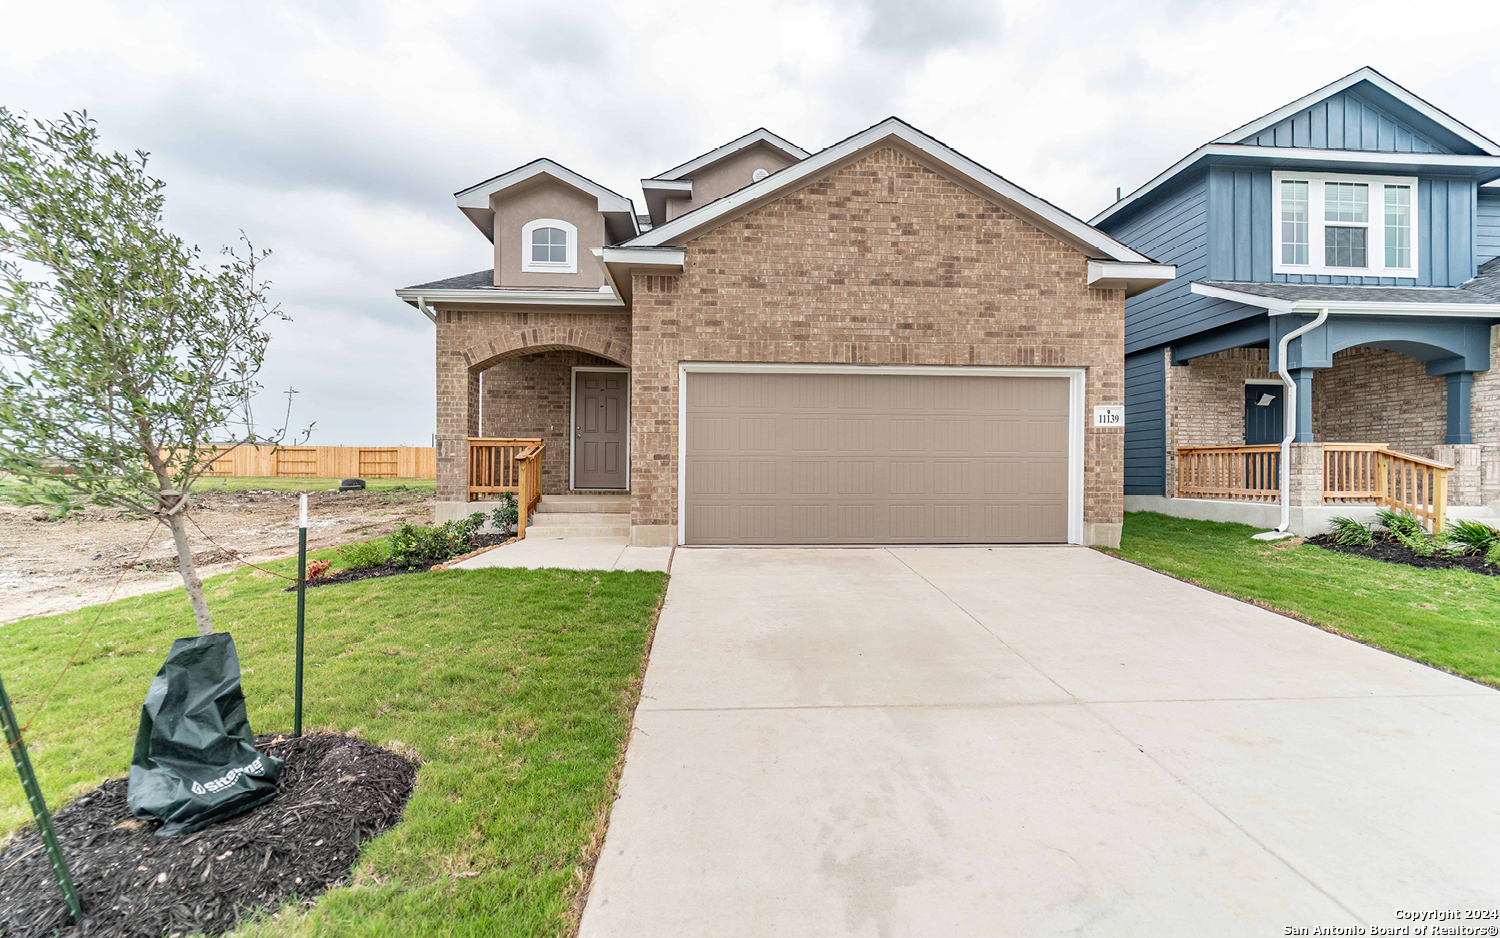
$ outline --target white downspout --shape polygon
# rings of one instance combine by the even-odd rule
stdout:
[[[1280,487],[1281,521],[1275,530],[1255,535],[1255,539],[1272,540],[1290,536],[1290,461],[1291,445],[1297,433],[1297,389],[1287,366],[1287,357],[1290,342],[1324,324],[1329,316],[1329,310],[1325,306],[1314,320],[1283,336],[1278,344],[1278,374],[1286,391],[1284,420],[1285,434],[1280,446]]]
[[[431,322],[436,323],[436,318],[434,313],[427,307],[424,296],[417,296],[417,307]]]

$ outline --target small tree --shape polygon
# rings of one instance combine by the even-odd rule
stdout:
[[[256,434],[250,405],[268,341],[267,320],[285,317],[268,300],[256,267],[268,254],[245,242],[243,254],[226,249],[221,263],[206,262],[200,252],[163,228],[164,184],[146,174],[147,153],[124,154],[99,150],[97,126],[81,111],[57,121],[32,121],[0,107],[0,467],[23,482],[24,501],[65,513],[86,503],[117,507],[160,519],[171,531],[200,634],[211,634],[213,625],[188,539],[184,514],[192,486],[214,459],[241,444],[280,444],[286,428],[269,437]]]

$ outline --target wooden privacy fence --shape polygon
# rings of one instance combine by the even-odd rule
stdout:
[[[405,446],[389,447],[318,446],[257,447],[242,446],[229,451],[215,459],[206,475],[225,477],[409,478],[435,479],[434,448]]]
[[[468,499],[472,502],[509,492],[516,494],[518,507],[517,538],[524,538],[527,519],[541,498],[542,458],[546,447],[541,439],[527,438],[468,438]]]
[[[1178,497],[1257,501],[1276,501],[1279,497],[1279,447],[1272,445],[1259,446],[1195,447],[1178,449]]]

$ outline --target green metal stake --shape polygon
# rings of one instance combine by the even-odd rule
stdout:
[[[49,861],[73,920],[77,921],[82,915],[81,901],[72,880],[57,839],[55,831],[34,770],[31,764],[15,713],[2,680],[0,680],[0,721],[3,725],[5,739],[21,778],[23,789],[34,814]]]
[[[300,498],[299,523],[299,550],[297,592],[297,617],[295,651],[294,734],[295,738],[302,736],[302,714],[304,659],[304,637],[306,569],[307,521],[307,497],[304,492]]]

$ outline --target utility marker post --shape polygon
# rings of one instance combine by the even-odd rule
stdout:
[[[299,738],[302,734],[302,715],[304,660],[304,641],[307,535],[307,495],[303,492],[300,496],[299,515],[299,546],[297,588],[297,617],[295,647],[294,736]]]
[[[11,753],[22,782],[23,790],[34,815],[49,862],[73,920],[78,921],[82,916],[81,900],[72,880],[64,858],[34,770],[31,764],[12,704],[0,679],[0,718],[6,743]]]

